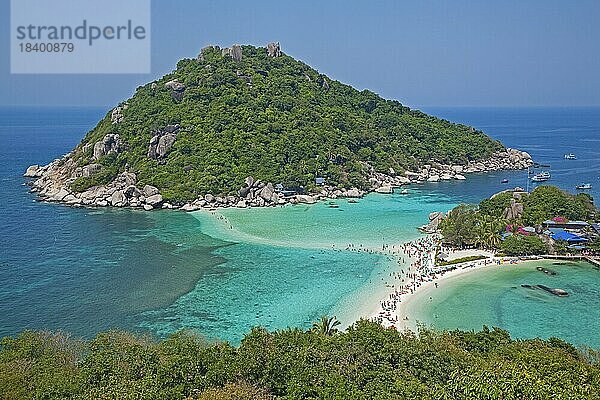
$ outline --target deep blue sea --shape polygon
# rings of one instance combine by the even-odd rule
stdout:
[[[416,227],[424,222],[429,211],[449,209],[461,202],[475,202],[507,187],[499,182],[506,177],[512,186],[527,186],[526,172],[501,172],[469,176],[468,180],[419,185],[410,197],[370,195],[354,208],[345,205],[336,210],[301,208],[290,209],[288,220],[301,222],[307,241],[260,243],[218,235],[207,217],[175,212],[159,211],[150,213],[130,210],[80,209],[36,202],[21,176],[28,165],[47,163],[72,149],[108,110],[97,108],[0,108],[0,324],[0,336],[11,335],[25,329],[62,329],[77,336],[90,337],[99,331],[114,328],[151,332],[161,335],[183,328],[192,328],[210,337],[238,341],[251,326],[259,324],[272,329],[294,326],[307,327],[321,315],[350,308],[372,301],[376,294],[371,285],[385,269],[386,259],[374,254],[353,254],[332,250],[331,243],[342,243],[349,237],[354,242],[400,241],[416,237]],[[454,121],[476,126],[508,146],[528,151],[536,161],[551,164],[551,183],[573,192],[576,184],[589,183],[594,187],[589,193],[600,199],[600,108],[542,108],[518,109],[430,108],[423,111]],[[323,221],[340,226],[338,232],[323,230]],[[317,239],[322,236],[332,241],[320,247]],[[564,160],[565,153],[575,153],[578,160]],[[243,232],[243,216],[235,216]],[[534,332],[547,337],[553,332]]]

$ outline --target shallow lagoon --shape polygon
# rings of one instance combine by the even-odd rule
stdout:
[[[441,329],[461,329],[465,330],[480,329],[483,325],[501,327],[508,330],[514,337],[521,338],[541,337],[546,338],[554,336],[562,338],[572,343],[600,348],[600,269],[586,262],[564,262],[553,260],[539,260],[513,265],[504,265],[500,267],[486,267],[440,281],[438,288],[432,287],[417,293],[410,303],[409,312],[414,320],[418,320],[426,325]],[[559,297],[542,290],[521,287],[521,284],[534,285],[544,285],[551,288],[561,288],[569,293],[569,297]],[[535,270],[539,266],[555,271],[557,275],[551,275]]]

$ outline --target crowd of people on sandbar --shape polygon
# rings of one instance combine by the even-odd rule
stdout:
[[[407,258],[411,261],[408,269],[402,269],[398,272],[391,272],[389,275],[389,281],[385,282],[386,286],[395,289],[389,296],[380,302],[381,310],[375,318],[376,321],[382,323],[385,321],[391,324],[398,322],[398,317],[395,312],[403,294],[412,293],[425,282],[434,280],[433,272],[435,263],[435,250],[438,245],[438,238],[433,235],[422,238],[394,247],[398,247],[398,262],[399,266],[403,266]]]
[[[211,211],[211,213],[217,220],[221,221],[228,226],[229,229],[233,230],[233,226],[227,218],[222,214]]]
[[[487,258],[466,263],[443,266],[436,266],[436,255],[438,251],[452,253],[457,250],[442,247],[440,237],[436,235],[432,235],[409,242],[399,246],[402,255],[408,257],[411,261],[409,268],[405,270],[401,268],[400,272],[390,272],[389,280],[385,282],[386,286],[395,290],[380,302],[381,309],[374,320],[380,323],[387,323],[393,325],[398,322],[399,318],[396,312],[403,295],[412,294],[426,282],[432,282],[437,289],[438,284],[435,280],[443,276],[448,272],[459,268],[463,269],[491,265],[500,265],[504,263],[515,263],[519,260],[510,258],[504,259]],[[404,258],[398,257],[398,264],[402,267],[405,263]],[[408,316],[404,316],[404,321],[408,320]]]

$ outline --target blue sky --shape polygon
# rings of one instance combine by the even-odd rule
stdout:
[[[200,48],[208,44],[228,46],[234,43],[263,45],[270,41],[280,41],[284,52],[304,61],[331,77],[360,89],[367,88],[387,98],[394,98],[410,106],[571,106],[600,105],[600,0],[554,1],[414,1],[389,0],[372,1],[210,1],[204,0],[152,1],[152,73],[139,75],[11,75],[9,57],[10,22],[9,0],[0,1],[0,105],[34,104],[43,105],[99,105],[109,107],[130,96],[137,86],[169,72],[180,58],[195,57]]]

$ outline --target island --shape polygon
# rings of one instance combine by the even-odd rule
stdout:
[[[105,206],[153,209],[162,208],[192,211],[203,208],[275,206],[290,203],[311,203],[324,198],[359,197],[370,191],[390,194],[395,187],[418,182],[466,179],[465,174],[505,169],[524,169],[534,164],[528,153],[505,147],[477,129],[443,120],[409,108],[394,100],[386,100],[368,90],[360,91],[330,78],[307,65],[283,53],[279,43],[270,43],[265,47],[234,45],[230,47],[206,46],[195,59],[181,59],[173,72],[137,88],[134,95],[108,112],[71,152],[45,166],[31,165],[25,173],[40,199],[76,206]]]

